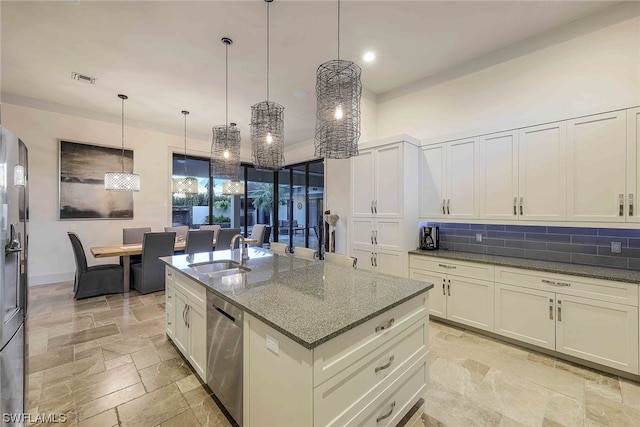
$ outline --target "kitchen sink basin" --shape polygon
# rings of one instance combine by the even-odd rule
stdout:
[[[245,273],[252,270],[251,269],[241,265],[240,263],[232,260],[218,260],[214,261],[192,264],[188,266],[196,271],[196,272],[210,276],[224,276],[234,274]]]

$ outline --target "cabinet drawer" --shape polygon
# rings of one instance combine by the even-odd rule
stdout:
[[[356,363],[314,389],[314,425],[332,425],[346,413],[352,412],[356,407],[363,407],[373,400],[387,387],[419,359],[428,353],[428,324],[426,320],[416,324],[385,344],[381,348],[362,359],[363,365]]]
[[[494,280],[494,273],[495,267],[492,265],[466,262],[411,254],[410,257],[410,267],[413,268],[448,274],[453,274],[464,277],[486,280]]]
[[[175,300],[175,293],[171,282],[167,282],[165,292],[165,296],[166,328],[166,332],[169,337],[173,337],[174,324],[175,320],[175,306],[174,308]]]
[[[183,274],[172,269],[167,271],[167,275],[172,275],[173,285],[185,293],[192,303],[196,303],[204,310],[206,310],[206,291],[203,285],[197,283]]]
[[[496,267],[496,282],[500,283],[526,287],[553,292],[560,294],[577,296],[604,301],[618,303],[638,307],[638,285],[630,283],[611,281],[537,271],[500,267]]]
[[[350,419],[345,417],[336,424],[378,427],[383,426],[395,426],[417,401],[424,396],[428,379],[428,372],[427,357],[425,356],[413,365],[413,366],[392,384],[388,387],[372,402]]]
[[[375,317],[314,349],[314,371],[313,376],[314,388],[358,361],[361,367],[368,355],[377,350],[381,346],[427,316],[428,310],[428,294],[424,293]]]

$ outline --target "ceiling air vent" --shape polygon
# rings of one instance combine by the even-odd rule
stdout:
[[[95,84],[96,78],[78,73],[76,72],[72,72],[72,79],[83,82],[91,84]]]

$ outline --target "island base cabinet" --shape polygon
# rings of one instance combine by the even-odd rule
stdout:
[[[188,355],[187,344],[188,346],[189,331],[185,316],[188,306],[188,299],[184,294],[176,289],[173,293],[175,297],[175,314],[174,317],[178,318],[175,322],[173,338],[174,345],[186,356]]]
[[[205,371],[207,360],[207,349],[206,344],[207,324],[206,311],[203,311],[202,308],[196,305],[190,305],[187,311],[186,315],[188,323],[190,338],[188,342],[188,357],[194,370],[203,378],[205,378]]]

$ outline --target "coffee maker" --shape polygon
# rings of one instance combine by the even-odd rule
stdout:
[[[424,226],[420,228],[420,249],[425,250],[435,250],[439,249],[439,226]]]

